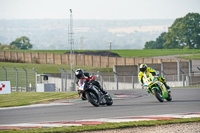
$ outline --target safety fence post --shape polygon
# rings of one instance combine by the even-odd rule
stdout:
[[[61,72],[61,90],[62,92],[66,92],[68,87],[67,86],[67,71],[63,69],[60,69],[59,67],[59,71]]]
[[[103,87],[103,77],[101,73],[102,72],[97,71],[97,77],[101,78],[100,79],[101,86]]]
[[[192,68],[192,60],[189,60],[189,76],[191,76]]]
[[[116,90],[118,90],[118,77],[116,72],[114,72],[114,77],[116,84]]]
[[[190,77],[188,76],[186,76],[186,86],[189,86],[190,84]]]
[[[63,70],[65,73],[64,77],[65,75],[65,91],[67,91],[67,70],[66,72],[63,68]]]
[[[166,73],[163,71],[161,71],[161,75],[165,78]]]
[[[180,71],[182,75],[183,86],[186,86],[185,81],[185,75],[184,71],[180,69]]]
[[[134,90],[134,76],[132,74],[132,87]]]
[[[18,71],[14,66],[14,70],[16,71],[16,91],[18,92],[19,91],[18,88]]]
[[[63,69],[58,68],[61,73],[61,90],[59,91],[63,92],[64,85],[63,84]]]
[[[163,69],[163,63],[161,63],[161,76],[164,77],[164,69],[163,71],[164,67]]]
[[[33,70],[35,73],[35,93],[37,90],[37,76],[38,72],[34,67]]]
[[[180,61],[177,61],[177,80],[180,81]]]
[[[23,69],[25,72],[25,82],[26,92],[28,92],[28,82],[27,75],[27,71],[24,67]]]

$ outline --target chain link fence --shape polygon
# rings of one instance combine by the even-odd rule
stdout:
[[[36,69],[15,68],[15,67],[11,68],[7,68],[3,67],[1,68],[0,69],[0,81],[11,81],[11,87],[12,91],[29,92],[37,92],[37,87],[39,83],[46,84],[55,84],[55,91],[58,92],[76,91],[77,87],[75,83],[75,79],[73,73],[64,69],[59,69],[60,73],[56,74],[45,74],[48,75],[48,80],[45,80],[39,76],[43,75],[42,74],[38,74]],[[116,73],[111,73],[91,72],[91,74],[95,76],[96,79],[101,85],[105,90],[116,90],[135,89],[142,88],[142,87],[138,80],[138,76],[133,76],[119,75]],[[186,73],[182,73],[179,77],[176,75],[169,75],[165,74],[163,75],[168,85],[172,87],[183,86],[195,85],[199,86],[200,84],[200,70],[199,72],[191,73],[192,74]]]
[[[0,81],[11,81],[11,89],[12,91],[16,91],[27,92],[36,91],[36,79],[37,71],[34,69],[17,68],[13,67],[14,68],[7,68],[4,67],[0,68]]]

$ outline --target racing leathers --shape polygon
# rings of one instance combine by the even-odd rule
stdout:
[[[88,73],[83,73],[83,77],[79,79],[77,77],[76,79],[76,83],[79,87],[80,86],[85,82],[89,82],[96,86],[101,90],[99,91],[103,91],[101,92],[106,95],[107,93],[107,92],[103,90],[103,89],[100,85],[98,81],[95,80],[95,77]],[[82,99],[85,100],[83,95]]]
[[[143,84],[144,82],[143,81],[144,73],[147,75],[145,76],[149,76],[150,72],[154,77],[156,74],[156,70],[152,69],[151,67],[147,67],[146,71],[144,72],[142,72],[140,71],[138,75],[139,82]],[[164,78],[161,76],[157,77],[158,80],[164,84],[167,90],[171,89],[170,88],[166,83]]]

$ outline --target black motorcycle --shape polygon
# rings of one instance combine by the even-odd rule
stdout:
[[[98,107],[100,105],[104,105],[111,106],[113,103],[113,101],[110,95],[104,95],[100,89],[96,86],[93,84],[88,82],[84,82],[78,89],[79,96],[80,95],[82,96],[82,100],[88,100],[93,106]]]

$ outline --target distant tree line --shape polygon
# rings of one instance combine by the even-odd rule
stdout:
[[[198,13],[188,13],[185,17],[181,18],[177,18],[170,28],[168,28],[168,32],[164,32],[154,41],[150,41],[145,43],[145,45],[144,49],[200,49],[200,14]]]
[[[18,38],[14,41],[11,42],[10,45],[2,44],[0,42],[0,50],[9,50],[18,49],[27,50],[32,48],[32,44],[30,43],[30,39],[27,37],[25,36],[21,36],[23,37]]]

